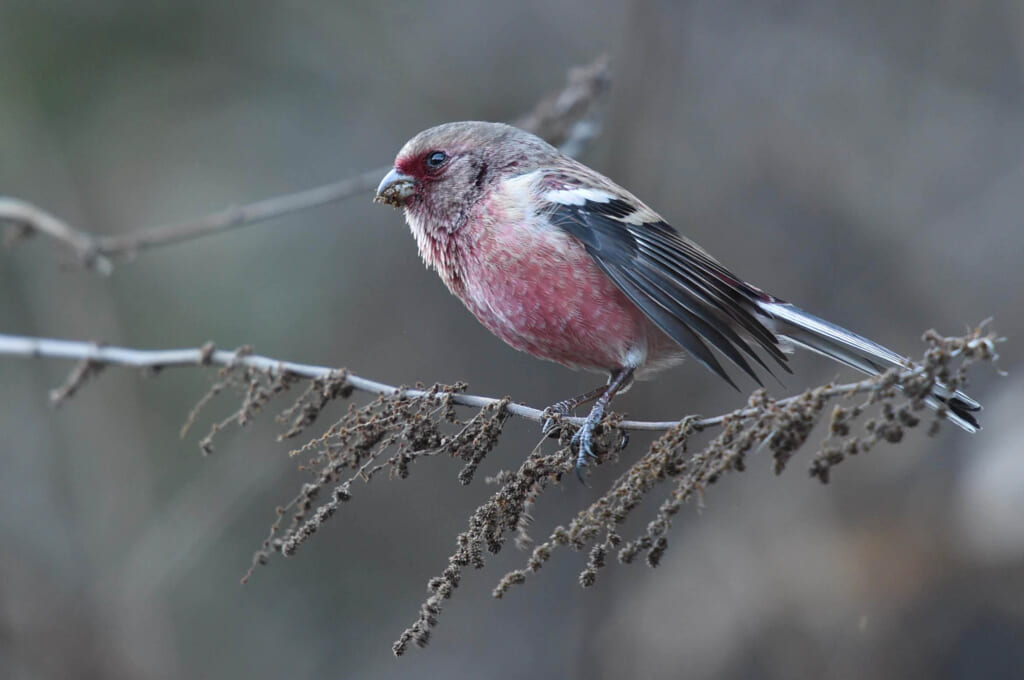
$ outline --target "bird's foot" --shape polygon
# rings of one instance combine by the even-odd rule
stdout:
[[[581,427],[574,434],[570,442],[577,448],[577,458],[575,468],[577,477],[583,482],[583,469],[588,465],[588,459],[600,460],[598,456],[594,451],[594,440],[596,429],[604,417],[605,409],[600,405],[595,405]]]
[[[557,426],[560,419],[569,416],[576,403],[574,399],[568,399],[557,402],[545,409],[543,415],[542,434],[554,437],[558,437],[558,431]]]
[[[557,426],[560,419],[570,416],[575,408],[581,405],[601,398],[608,389],[603,386],[583,394],[560,401],[545,409],[543,416],[542,433],[554,438],[559,436],[561,430]]]

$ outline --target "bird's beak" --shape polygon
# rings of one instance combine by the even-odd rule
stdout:
[[[414,179],[395,168],[392,168],[384,177],[379,184],[374,201],[388,204],[397,207],[404,207],[407,201],[414,193]]]

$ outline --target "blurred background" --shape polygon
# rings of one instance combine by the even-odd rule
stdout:
[[[462,2],[256,2],[5,0],[0,7],[0,193],[31,201],[84,229],[116,235],[388,166],[405,139],[429,125],[456,119],[513,120],[564,83],[567,68],[609,54],[613,80],[602,131],[582,159],[631,189],[750,282],[916,357],[926,328],[953,335],[993,315],[1008,378],[980,366],[969,391],[985,403],[984,432],[971,438],[948,427],[843,463],[826,487],[806,477],[807,452],[776,478],[764,457],[710,489],[704,507],[679,514],[661,567],[610,565],[586,592],[576,583],[586,555],[558,552],[542,572],[498,602],[488,595],[499,577],[528,558],[510,544],[480,572],[467,573],[427,647],[395,660],[389,645],[415,617],[429,578],[442,570],[469,513],[490,494],[482,476],[519,464],[537,438],[536,425],[514,421],[471,487],[459,486],[455,461],[435,459],[417,464],[409,479],[356,488],[353,501],[291,560],[275,559],[243,588],[238,582],[280,505],[295,494],[302,480],[270,417],[220,436],[214,456],[202,459],[195,441],[236,402],[218,401],[183,441],[177,431],[211,378],[198,370],[167,371],[155,379],[112,368],[59,410],[48,407],[47,391],[63,381],[70,363],[0,358],[0,678],[421,678],[426,677],[959,678],[1024,676],[1024,386],[1021,363],[1024,232],[1024,2],[1007,0],[964,2],[523,1],[474,7]],[[488,334],[421,264],[399,213],[372,205],[368,195],[230,233],[144,253],[105,278],[71,265],[43,238],[0,253],[0,332],[102,341],[144,348],[251,344],[268,356],[333,365],[391,383],[468,380],[473,391],[544,405],[594,386],[594,378],[518,354]],[[703,369],[687,364],[633,390],[616,405],[633,416],[658,419],[733,409],[744,399]],[[586,488],[572,481],[549,491],[536,509],[533,535],[539,539],[594,499],[650,441],[637,435],[618,467],[602,466]],[[780,395],[849,374],[826,362],[801,356]],[[661,498],[656,492],[623,534],[642,530]]]

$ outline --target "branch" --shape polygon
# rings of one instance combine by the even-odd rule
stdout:
[[[30,203],[19,199],[0,196],[0,221],[11,222],[12,228],[4,234],[3,243],[9,247],[33,235],[42,234],[71,248],[83,265],[105,275],[112,271],[112,262],[98,250],[96,238],[85,232],[77,230],[58,218]]]
[[[578,156],[584,148],[600,131],[601,108],[610,85],[609,59],[603,55],[589,65],[570,69],[568,75],[568,83],[564,89],[543,99],[532,112],[514,122],[516,126],[540,136],[569,156]]]
[[[678,421],[627,421],[612,413],[599,430],[594,464],[616,462],[627,441],[623,430],[659,430],[663,433],[598,499],[534,548],[524,567],[505,574],[492,593],[500,598],[544,566],[559,547],[590,552],[579,583],[592,586],[611,553],[627,564],[642,556],[650,566],[657,566],[667,547],[672,518],[692,499],[702,499],[708,488],[725,474],[745,470],[747,455],[764,449],[770,454],[773,471],[780,474],[820,421],[827,418],[826,437],[810,460],[809,474],[826,484],[834,467],[849,457],[866,453],[879,443],[899,443],[907,431],[924,422],[919,416],[937,381],[958,390],[971,363],[997,360],[996,344],[1001,340],[982,325],[964,337],[945,338],[930,330],[923,337],[929,347],[920,364],[853,383],[820,386],[776,402],[762,388],[753,392],[744,408],[712,418],[689,416]],[[215,383],[188,416],[183,433],[207,404],[229,388],[243,395],[237,411],[213,425],[199,447],[210,453],[214,436],[229,424],[244,425],[302,378],[309,386],[276,419],[288,428],[277,439],[289,439],[308,429],[331,403],[358,390],[379,395],[364,405],[353,404],[332,424],[289,454],[306,458],[299,468],[313,476],[288,503],[275,509],[276,518],[243,581],[276,553],[290,558],[352,499],[357,483],[368,483],[375,477],[405,478],[416,461],[443,455],[464,461],[457,481],[469,485],[486,456],[495,448],[508,418],[514,415],[536,422],[545,419],[545,411],[500,399],[464,394],[465,384],[436,385],[429,389],[396,387],[327,367],[283,361],[251,353],[247,347],[232,352],[216,349],[211,342],[202,348],[150,351],[80,342],[0,335],[0,355],[79,359],[65,384],[50,395],[59,404],[107,365],[122,365],[154,371],[173,366],[223,366]],[[392,651],[402,655],[411,644],[427,645],[445,601],[452,596],[466,567],[483,568],[487,554],[499,553],[511,535],[520,549],[530,547],[530,516],[541,495],[574,469],[575,457],[570,445],[572,429],[582,418],[561,418],[553,451],[545,434],[519,467],[487,478],[497,489],[472,515],[442,573],[431,579],[418,617],[396,640]],[[673,486],[644,530],[628,541],[621,534],[624,524],[647,496],[668,481]],[[694,434],[713,425],[718,428],[704,447],[691,451]],[[456,412],[456,405],[476,408],[475,416],[463,417]],[[831,404],[863,393],[867,395],[849,405]],[[936,413],[928,432],[934,434],[944,414]],[[867,418],[869,410],[881,412],[877,418]]]
[[[73,394],[80,384],[104,366],[124,366],[158,371],[170,367],[205,366],[217,365],[226,367],[243,366],[275,375],[288,375],[301,378],[339,381],[339,385],[367,393],[411,399],[430,398],[472,408],[495,407],[502,403],[508,413],[533,422],[542,422],[550,416],[546,410],[492,397],[396,386],[361,377],[342,369],[282,360],[253,353],[248,347],[233,351],[219,350],[210,342],[202,347],[162,350],[144,350],[85,342],[0,334],[0,355],[77,360],[81,363],[64,386],[51,392],[51,401],[60,403]],[[815,394],[823,398],[852,395],[877,390],[883,383],[906,382],[925,373],[925,367],[921,366],[900,373],[895,371],[855,382],[821,386]],[[995,343],[1000,340],[980,328],[947,353],[949,359],[978,353],[995,358]],[[721,425],[728,419],[753,417],[762,411],[762,407],[751,407],[711,417],[699,418],[688,417],[688,426],[698,429]],[[616,423],[618,429],[640,431],[666,431],[680,424],[681,420],[664,421],[622,420]],[[805,393],[773,402],[777,406],[785,406],[805,398]],[[558,420],[578,426],[583,424],[585,417],[565,416]]]
[[[0,196],[0,221],[10,222],[13,227],[4,240],[9,246],[32,235],[41,234],[69,248],[79,264],[103,274],[111,273],[114,259],[130,259],[140,251],[177,243],[250,225],[346,199],[373,190],[388,168],[378,168],[341,181],[293,193],[285,194],[238,206],[232,206],[197,219],[109,236],[97,235],[76,228],[36,206],[20,199]],[[608,59],[602,57],[587,66],[570,69],[565,89],[542,100],[532,112],[518,121],[517,125],[546,139],[571,155],[578,155],[599,130],[598,109],[610,83]]]

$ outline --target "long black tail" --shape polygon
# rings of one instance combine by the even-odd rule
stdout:
[[[880,345],[850,331],[808,313],[786,302],[774,300],[757,302],[760,311],[771,319],[767,324],[775,333],[796,345],[816,352],[871,375],[877,375],[893,367],[905,368],[910,365],[908,359]],[[981,429],[974,414],[982,409],[979,403],[960,391],[952,392],[940,382],[925,402],[934,409],[938,409],[942,403],[947,406],[946,418],[967,432],[974,433]]]

